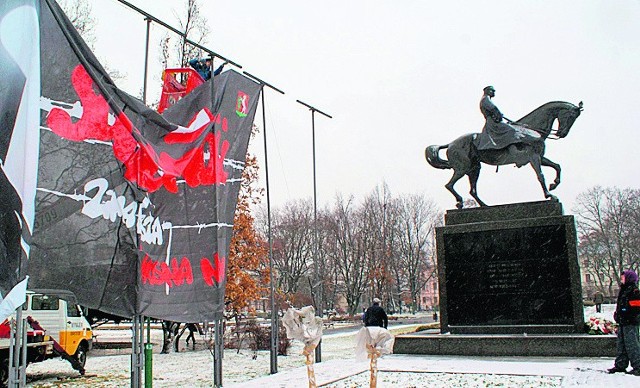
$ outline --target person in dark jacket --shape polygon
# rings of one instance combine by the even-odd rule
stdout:
[[[194,335],[197,331],[198,334],[203,335],[204,334],[199,324],[195,323],[190,323],[186,325],[186,329],[188,329],[189,333],[186,339],[186,344],[188,347],[190,338],[192,342],[192,347],[195,351],[196,340]]]
[[[384,309],[380,306],[381,300],[374,297],[372,306],[367,309],[365,313],[365,326],[377,326],[382,327],[386,329],[388,325],[388,318],[386,313]]]
[[[189,65],[206,81],[211,78],[211,74],[212,58],[207,58],[205,59],[193,59],[189,61]],[[220,74],[227,62],[225,62],[215,70],[213,74],[214,77]]]
[[[602,305],[604,301],[604,295],[602,292],[598,291],[597,291],[594,296],[594,303],[596,307],[596,311],[597,313],[601,313],[602,311]]]
[[[617,304],[614,316],[615,321],[619,324],[617,335],[617,354],[613,368],[608,369],[609,373],[623,372],[637,376],[640,376],[640,339],[639,335],[640,317],[640,292],[638,289],[638,275],[633,270],[624,270],[621,275],[621,285],[617,300]],[[630,363],[633,369],[627,373],[626,368]]]

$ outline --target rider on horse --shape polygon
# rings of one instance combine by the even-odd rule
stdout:
[[[490,99],[495,96],[495,90],[493,86],[488,86],[483,89],[484,93],[480,102],[480,109],[486,121],[482,133],[478,135],[474,142],[475,145],[478,150],[502,149],[512,144],[521,143],[531,143],[541,140],[541,136],[536,132],[510,122],[508,123],[503,122],[503,115],[497,107]]]

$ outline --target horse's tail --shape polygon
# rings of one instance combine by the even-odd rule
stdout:
[[[432,145],[427,147],[425,151],[425,156],[428,162],[432,167],[440,169],[450,169],[451,167],[448,160],[441,159],[439,155],[439,151],[449,147],[448,143],[447,145]]]

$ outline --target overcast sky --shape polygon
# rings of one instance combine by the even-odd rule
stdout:
[[[202,1],[202,11],[212,30],[206,46],[242,65],[244,69],[285,91],[285,96],[268,90],[266,94],[271,199],[274,205],[313,196],[311,112],[296,102],[298,98],[333,116],[333,120],[320,115],[315,116],[318,205],[331,204],[337,192],[360,199],[385,181],[393,194],[416,193],[431,197],[443,210],[455,207],[454,197],[443,187],[453,172],[435,169],[425,163],[424,148],[431,144],[447,144],[463,134],[481,131],[484,121],[478,107],[483,87],[491,84],[497,89],[494,102],[508,118],[518,119],[548,101],[584,102],[584,110],[566,139],[548,142],[546,156],[562,166],[562,184],[555,191],[569,213],[577,195],[596,185],[639,188],[640,68],[640,2],[635,0],[569,1],[462,1],[374,0],[272,1],[247,0],[243,1]],[[92,0],[97,39],[95,46],[98,57],[126,75],[120,86],[137,96],[142,87],[146,23],[141,16],[113,0]],[[478,186],[478,194],[488,205],[544,199],[532,168],[504,166],[496,174],[495,167],[483,165]],[[182,0],[129,0],[133,4],[177,27]],[[160,69],[157,47],[165,30],[153,24],[149,100],[157,100]],[[262,134],[250,146],[263,165]],[[455,186],[459,193],[469,199],[466,177]],[[554,170],[544,169],[548,183],[554,180]],[[260,112],[255,121],[262,127]]]

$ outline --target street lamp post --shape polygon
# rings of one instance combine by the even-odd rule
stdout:
[[[316,312],[321,318],[323,314],[322,286],[318,270],[318,239],[317,216],[317,196],[316,173],[316,158],[315,135],[315,111],[329,118],[333,118],[329,114],[325,113],[310,105],[297,99],[296,101],[310,110],[312,114],[312,126],[313,170],[313,187],[314,209],[314,278],[312,292],[314,294],[314,302],[316,305]],[[319,343],[315,350],[315,362],[321,362],[321,343]]]
[[[266,86],[284,95],[284,92],[272,85],[260,79],[245,71],[244,74],[258,82],[261,86],[261,95],[264,143],[265,173],[266,183],[268,238],[268,251],[270,275],[270,293],[271,315],[270,373],[273,374],[277,373],[278,328],[278,318],[275,297],[275,293],[273,263],[272,240],[271,235],[271,221],[270,200],[268,158],[265,105],[265,98],[264,87]]]

